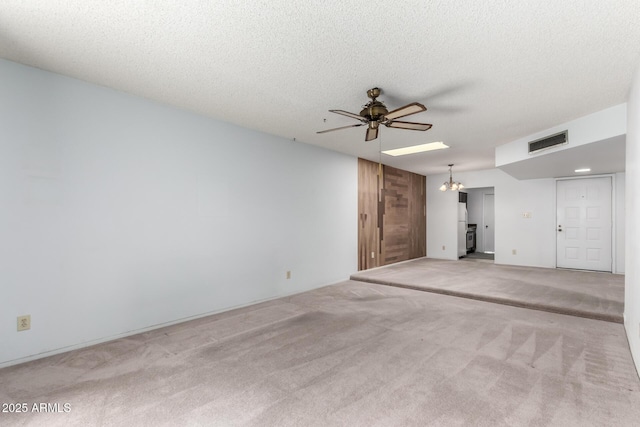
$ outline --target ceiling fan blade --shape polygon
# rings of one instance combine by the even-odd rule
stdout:
[[[352,113],[342,110],[329,110],[329,112],[330,112],[343,115],[349,117],[365,122],[365,118],[364,118],[358,114]]]
[[[354,127],[356,127],[364,125],[364,123],[361,123],[357,124],[351,125],[335,128],[321,131],[315,132],[318,134],[320,134],[338,130]]]
[[[412,122],[396,121],[392,121],[385,126],[403,129],[415,130],[424,131],[429,130],[432,126],[432,124],[418,123]]]
[[[404,106],[390,112],[385,115],[385,119],[390,120],[394,120],[394,119],[417,113],[428,110],[425,106],[417,102],[415,102]]]
[[[370,127],[367,129],[365,141],[370,141],[376,139],[378,136],[378,128],[370,128]]]

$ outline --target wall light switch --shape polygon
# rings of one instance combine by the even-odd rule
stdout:
[[[287,271],[286,274],[286,279],[291,279],[291,271]]]

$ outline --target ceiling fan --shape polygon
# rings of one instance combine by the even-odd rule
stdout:
[[[428,130],[433,126],[430,124],[400,121],[395,119],[428,110],[425,106],[417,102],[411,103],[389,112],[383,103],[376,99],[382,91],[378,88],[373,88],[367,91],[367,95],[371,100],[365,105],[359,114],[352,113],[342,110],[329,110],[330,112],[339,114],[359,120],[361,123],[316,132],[319,134],[337,130],[366,125],[368,126],[366,134],[365,141],[370,141],[378,138],[378,129],[381,124],[390,127],[404,129],[424,131]]]

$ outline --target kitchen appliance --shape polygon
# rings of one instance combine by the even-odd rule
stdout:
[[[476,251],[476,236],[477,224],[468,224],[467,232],[466,245],[466,250],[467,254],[472,253]]]

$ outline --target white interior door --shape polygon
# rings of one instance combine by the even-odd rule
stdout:
[[[557,267],[612,272],[612,182],[611,177],[598,177],[557,181]]]
[[[483,220],[484,224],[483,233],[483,251],[493,253],[495,250],[495,236],[494,225],[495,221],[494,208],[494,194],[484,194],[483,205]]]

